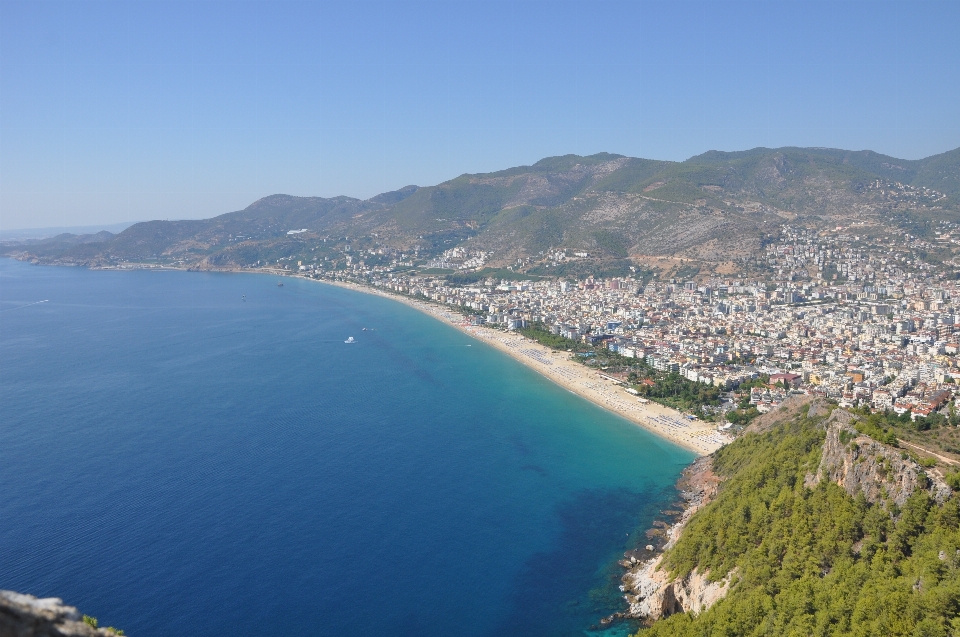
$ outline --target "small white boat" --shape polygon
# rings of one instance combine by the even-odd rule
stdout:
[[[350,336],[352,337],[348,337],[348,339],[344,341],[347,344],[352,344],[356,342],[354,338],[355,337]]]

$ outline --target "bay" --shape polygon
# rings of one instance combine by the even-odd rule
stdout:
[[[556,386],[531,370],[449,326],[392,300],[307,281],[261,275],[139,271],[125,272],[42,267],[0,259],[0,588],[59,598],[132,635],[433,635],[493,636],[582,635],[603,616],[620,608],[616,561],[674,495],[673,484],[693,455]]]

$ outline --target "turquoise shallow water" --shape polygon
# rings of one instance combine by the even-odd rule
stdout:
[[[618,606],[616,560],[673,494],[672,484],[693,455],[573,395],[484,344],[397,302],[311,282],[262,276],[168,272],[103,272],[34,266],[0,259],[0,588],[58,597],[137,637],[169,635],[325,635],[496,636],[578,635]]]

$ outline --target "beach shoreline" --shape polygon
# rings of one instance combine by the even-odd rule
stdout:
[[[624,418],[661,438],[695,453],[699,457],[708,455],[733,440],[717,431],[713,424],[697,420],[691,421],[678,411],[651,401],[642,404],[637,397],[626,392],[620,384],[601,378],[599,372],[569,359],[567,353],[556,351],[514,332],[471,325],[464,316],[435,303],[395,294],[378,288],[350,282],[299,276],[288,271],[265,268],[250,270],[230,268],[212,268],[201,271],[246,274],[264,274],[292,278],[339,287],[400,302],[495,348],[558,385],[606,410]],[[131,270],[135,269],[197,271],[190,268],[167,267],[147,268],[97,268],[105,269]]]
[[[620,384],[601,378],[598,371],[571,360],[566,352],[558,352],[514,332],[471,325],[464,316],[436,304],[394,294],[375,288],[349,282],[297,277],[306,280],[330,285],[401,302],[501,351],[523,365],[537,372],[558,385],[606,410],[616,414],[658,436],[702,456],[711,454],[730,440],[718,432],[712,423],[688,420],[681,412],[653,402],[641,403],[637,397],[626,392]]]

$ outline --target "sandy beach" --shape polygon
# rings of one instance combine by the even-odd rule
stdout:
[[[452,325],[473,337],[494,347],[561,386],[601,407],[617,414],[670,441],[701,455],[708,455],[731,440],[718,432],[714,424],[689,420],[679,411],[651,402],[642,403],[620,384],[601,378],[597,371],[570,359],[569,354],[555,351],[517,333],[471,325],[464,316],[438,305],[351,283],[325,280],[308,279],[402,302],[439,320]]]

